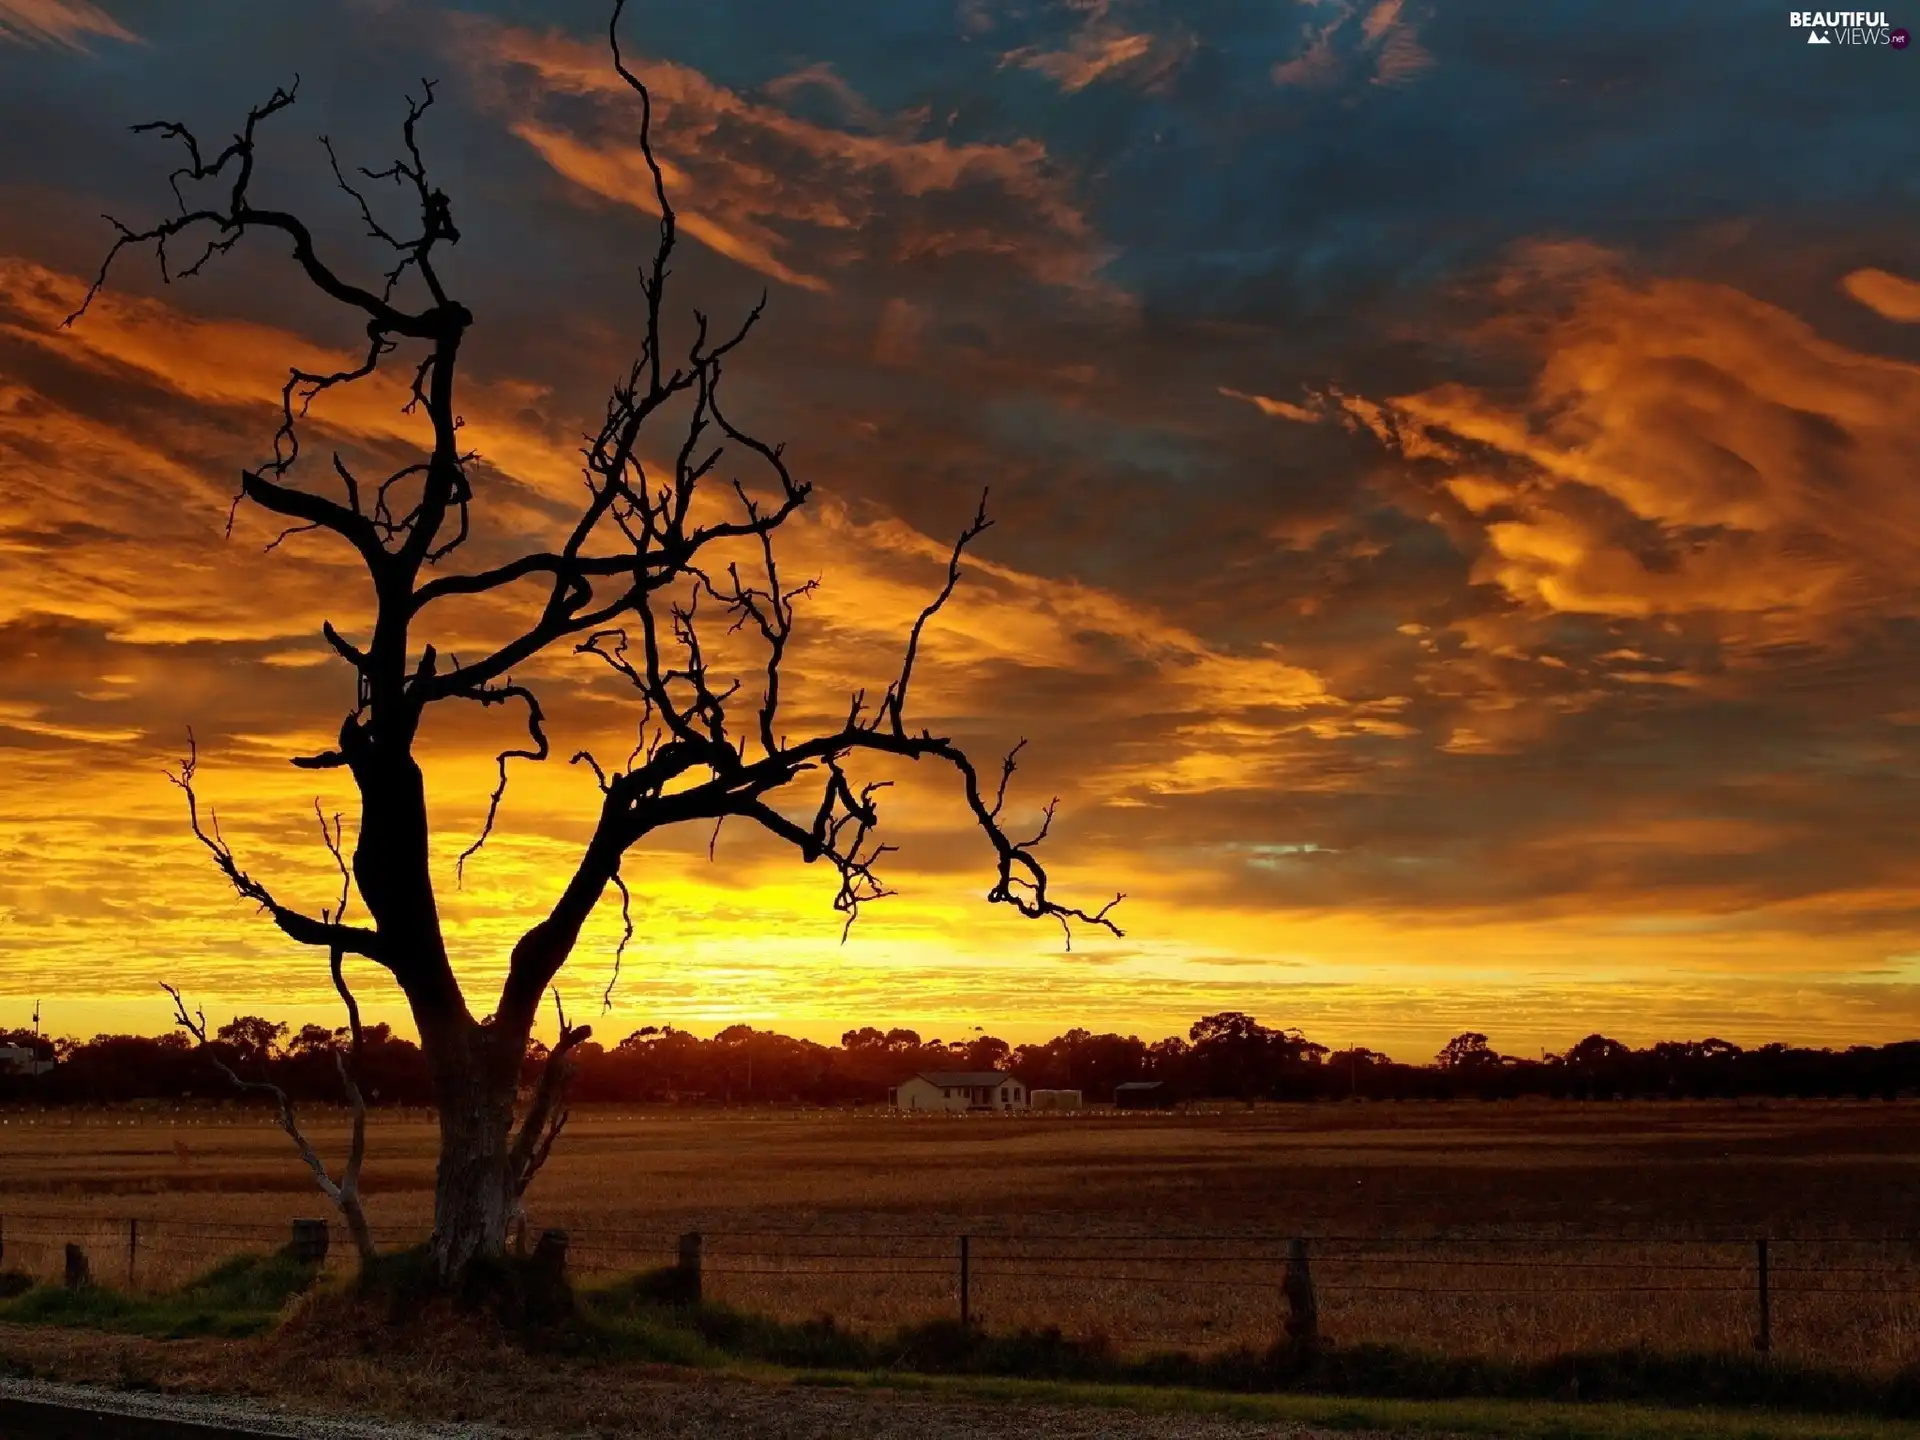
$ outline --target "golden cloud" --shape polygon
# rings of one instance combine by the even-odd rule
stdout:
[[[0,533],[31,552],[51,524],[86,522],[155,544],[152,514],[199,514],[167,542],[179,554],[179,567],[138,566],[155,588],[135,594],[140,576],[102,572],[84,556],[71,576],[18,602],[109,625],[127,640],[269,638],[313,631],[356,563],[343,554],[311,573],[303,604],[273,606],[270,624],[230,589],[235,577],[210,554],[232,493],[221,472],[175,458],[207,443],[207,437],[163,445],[68,412],[46,397],[16,387],[0,391],[0,437],[13,417],[16,439],[112,481],[16,493]],[[1169,692],[1193,697],[1193,712],[1337,705],[1318,679],[1269,650],[1233,656],[1115,594],[970,560],[970,584],[929,633],[930,645],[943,636],[969,672],[1035,664],[1089,675],[1119,662],[1167,674]],[[267,325],[195,317],[159,302],[107,292],[76,328],[56,328],[81,292],[81,281],[24,262],[0,258],[0,276],[15,301],[1,332],[100,372],[171,390],[200,406],[240,410],[246,425],[265,425],[287,363],[317,370],[337,369],[351,358]],[[829,582],[807,605],[809,616],[835,636],[817,655],[823,715],[838,713],[848,689],[885,678],[906,628],[938,583],[948,544],[889,520],[857,524],[830,501],[817,501],[788,533],[786,564],[797,573],[821,573]],[[538,387],[505,381],[472,387],[466,432],[489,462],[540,491],[557,494],[578,483],[577,464],[515,418]],[[395,442],[418,438],[400,377],[376,377],[328,396],[314,412],[321,433]],[[927,702],[966,711],[972,699],[929,674],[920,693]],[[539,532],[525,509],[509,511],[506,528],[530,538]],[[281,669],[310,664],[303,651],[268,656]],[[180,582],[198,570],[206,588]],[[281,568],[284,554],[258,568]],[[486,638],[485,627],[458,639]]]
[[[1519,326],[1502,319],[1489,333],[1530,333],[1542,354],[1531,392],[1514,400],[1453,383],[1381,403],[1335,394],[1349,423],[1438,472],[1436,482],[1480,541],[1476,577],[1541,610],[1621,617],[1710,615],[1730,638],[1781,640],[1824,632],[1864,609],[1914,605],[1910,560],[1920,542],[1920,495],[1904,482],[1907,418],[1920,402],[1920,366],[1851,350],[1820,337],[1805,321],[1728,286],[1673,278],[1636,284],[1604,269],[1587,275],[1567,313]]]
[[[325,373],[359,360],[268,324],[201,318],[164,303],[110,290],[69,330],[59,324],[84,294],[85,282],[16,257],[0,256],[0,340],[29,348],[92,377],[69,398],[37,391],[16,380],[0,381],[0,461],[40,482],[0,499],[0,551],[34,556],[35,584],[0,591],[0,619],[41,612],[97,623],[131,643],[274,639],[317,634],[321,619],[364,581],[344,547],[296,542],[258,566],[275,597],[272,604],[235,603],[237,577],[221,541],[242,467],[260,461],[277,418],[277,397],[290,365]],[[550,524],[532,498],[578,484],[578,461],[523,417],[545,396],[540,388],[504,380],[469,387],[467,435],[486,461],[522,486],[494,484],[488,502],[496,528],[509,534],[542,533]],[[305,434],[314,463],[303,472],[309,483],[337,486],[324,458],[330,443],[378,454],[419,440],[422,423],[404,413],[407,383],[396,374],[380,373],[323,397]],[[277,531],[258,511],[239,508],[232,543],[254,556]],[[124,398],[116,407],[99,406],[97,396],[118,391]]]

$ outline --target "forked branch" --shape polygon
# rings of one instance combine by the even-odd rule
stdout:
[[[197,743],[190,729],[188,752],[177,771],[166,772],[167,779],[186,796],[191,831],[242,898],[252,901],[269,914],[284,934],[301,944],[359,955],[385,964],[377,932],[343,924],[324,911],[319,919],[283,903],[263,884],[245,870],[220,832],[217,812],[208,809],[203,823],[195,782],[197,767]],[[339,850],[338,820],[327,844],[345,877],[344,859]],[[346,893],[343,885],[342,897],[332,916],[344,913]],[[323,837],[329,833],[323,819]]]
[[[557,989],[552,996],[558,1024],[558,1039],[549,1054],[509,1155],[508,1169],[513,1197],[517,1203],[549,1156],[571,1116],[565,1102],[576,1069],[569,1052],[592,1036],[591,1025],[571,1026]]]
[[[318,1188],[341,1211],[363,1266],[378,1258],[358,1188],[365,1151],[366,1107],[347,1061],[336,1057],[354,1121],[348,1162],[339,1181],[333,1180],[324,1161],[302,1131],[291,1100],[283,1088],[268,1081],[248,1079],[230,1066],[210,1039],[203,1009],[190,1013],[178,987],[163,981],[160,986],[174,1001],[176,1024],[191,1034],[197,1046],[238,1091],[267,1095],[275,1104],[279,1124],[313,1174]],[[349,1009],[354,1061],[359,1058],[361,1039],[359,1013],[342,975],[342,952],[335,950],[332,957],[333,978]]]

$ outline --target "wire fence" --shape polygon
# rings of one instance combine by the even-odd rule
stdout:
[[[820,1320],[875,1333],[946,1319],[1000,1331],[1049,1330],[1123,1350],[1265,1346],[1281,1339],[1296,1301],[1289,1298],[1289,1263],[1308,1268],[1323,1336],[1336,1343],[1384,1342],[1439,1353],[1526,1359],[1578,1351],[1636,1348],[1675,1353],[1757,1351],[1872,1374],[1920,1363],[1920,1236],[1781,1235],[1231,1234],[1167,1230],[1117,1234],[1038,1233],[1003,1227],[907,1227],[851,1220],[842,1228],[623,1228],[585,1220],[566,1225],[568,1265],[587,1279],[603,1281],[671,1266],[695,1271],[704,1298],[789,1320]],[[79,1247],[95,1281],[139,1291],[172,1290],[236,1254],[269,1252],[291,1241],[287,1225],[77,1214],[0,1214],[0,1267],[53,1281],[63,1275],[68,1245]],[[375,1243],[389,1251],[424,1241],[422,1227],[376,1226]],[[355,1255],[337,1220],[327,1230],[327,1265],[350,1268]]]

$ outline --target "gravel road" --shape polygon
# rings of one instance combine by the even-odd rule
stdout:
[[[921,1440],[1296,1440],[1334,1440],[1330,1432],[1196,1416],[1135,1414],[1120,1410],[957,1402],[910,1393],[767,1385],[706,1378],[626,1387],[618,1398],[619,1413],[582,1417],[571,1404],[564,1428],[507,1429],[483,1422],[435,1425],[341,1417],[247,1400],[116,1391],[96,1387],[0,1378],[0,1397],[89,1406],[154,1420],[179,1420],[294,1440],[530,1440],[534,1436],[644,1437],[648,1440]],[[1345,1430],[1338,1440],[1393,1440],[1384,1434],[1363,1435]]]
[[[59,1405],[152,1421],[176,1421],[286,1440],[513,1440],[512,1432],[487,1424],[432,1426],[314,1414],[297,1414],[280,1407],[253,1401],[207,1396],[181,1396],[111,1390],[99,1387],[0,1377],[0,1403],[19,1401]]]

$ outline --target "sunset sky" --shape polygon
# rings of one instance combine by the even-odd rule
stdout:
[[[1920,1035],[1920,166],[1920,54],[1881,46],[1808,47],[1782,7],[1431,0],[713,0],[631,6],[624,41],[659,101],[658,142],[685,234],[669,305],[734,318],[766,289],[769,317],[730,373],[733,416],[778,439],[817,493],[782,541],[788,574],[820,577],[790,669],[805,714],[834,715],[857,684],[879,690],[984,486],[996,521],[923,649],[914,705],[985,764],[1026,736],[1010,809],[1021,823],[1061,797],[1047,858],[1060,897],[1093,905],[1122,890],[1123,940],[1028,923],[983,902],[992,856],[939,776],[888,793],[894,887],[841,944],[831,876],[746,833],[682,835],[628,863],[639,936],[602,1018],[618,906],[604,903],[561,987],[609,1040],[643,1023],[768,1025],[823,1038],[866,1022],[1033,1040],[1076,1024],[1159,1036],[1223,1008],[1418,1060],[1466,1027],[1529,1055],[1588,1034],[1840,1044]],[[634,351],[639,265],[654,237],[629,94],[608,67],[601,0],[262,4],[255,0],[0,0],[0,1027],[24,1023],[38,998],[55,1033],[165,1028],[164,978],[208,1008],[337,1022],[325,968],[238,902],[194,843],[164,770],[198,736],[202,792],[246,866],[315,910],[332,894],[311,806],[352,813],[346,778],[286,764],[328,742],[353,691],[318,630],[359,631],[369,604],[358,562],[319,536],[263,551],[277,528],[246,508],[223,537],[239,469],[267,452],[286,366],[347,357],[362,330],[301,284],[283,244],[263,235],[172,286],[135,254],[83,322],[60,330],[113,236],[101,212],[144,223],[165,214],[174,151],[132,123],[178,118],[216,145],[298,71],[299,102],[263,130],[260,195],[309,216],[336,265],[371,280],[385,266],[326,172],[322,134],[353,164],[386,165],[422,75],[440,84],[421,138],[463,234],[447,274],[474,313],[461,405],[495,535],[553,536],[580,490],[578,447]],[[621,755],[634,718],[601,666],[561,653],[528,670],[554,718],[555,759],[516,767],[495,838],[454,882],[515,720],[495,709],[438,717],[424,741],[455,961],[483,1011],[517,930],[545,911],[588,830],[598,797],[574,750]],[[314,446],[387,453],[418,436],[399,372],[315,413]],[[371,967],[356,976],[369,1014],[405,1025],[399,992]]]

